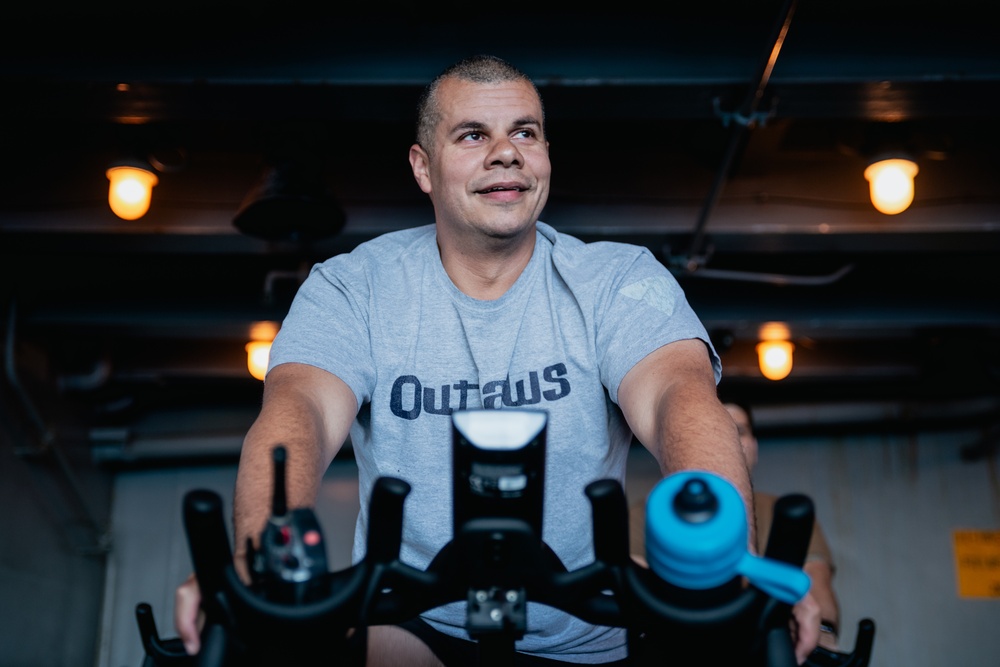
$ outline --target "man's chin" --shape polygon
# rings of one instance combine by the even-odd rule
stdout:
[[[507,226],[491,226],[483,230],[486,236],[499,242],[509,242],[518,240],[522,238],[528,233],[534,231],[535,225],[534,221],[514,224]]]
[[[486,230],[486,236],[493,239],[502,241],[503,240],[514,240],[518,238],[523,234],[523,230],[514,230]]]

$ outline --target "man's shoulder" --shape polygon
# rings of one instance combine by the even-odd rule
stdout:
[[[624,259],[631,259],[641,255],[652,255],[646,247],[629,243],[617,241],[585,241],[578,237],[571,234],[559,231],[547,223],[539,221],[536,225],[538,233],[551,245],[554,256],[564,258],[591,259],[597,257],[603,257],[610,260],[616,257]]]
[[[384,232],[356,246],[356,250],[370,250],[375,249],[381,251],[393,247],[405,248],[415,243],[419,243],[435,237],[435,226],[431,224],[420,225],[420,226],[405,228]]]
[[[420,226],[388,231],[358,244],[350,251],[328,258],[325,263],[339,266],[385,264],[394,264],[400,256],[413,257],[415,248],[427,244],[433,245],[435,234],[434,225],[424,225]]]

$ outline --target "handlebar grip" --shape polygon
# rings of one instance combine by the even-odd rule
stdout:
[[[403,514],[403,504],[412,487],[403,480],[391,477],[381,477],[376,480],[371,496],[369,508],[369,524],[367,538],[367,558],[373,562],[389,563],[399,557],[401,547]]]
[[[774,628],[769,631],[766,638],[767,654],[767,667],[797,667],[797,662],[794,651],[794,648],[789,631],[787,627]]]
[[[875,625],[873,620],[869,618],[865,618],[858,622],[858,629],[851,661],[848,664],[849,667],[867,667],[872,652],[875,629]]]
[[[220,496],[213,491],[201,489],[188,492],[184,498],[183,515],[194,570],[202,595],[202,602],[210,621],[215,620],[211,614],[218,611],[212,607],[223,587],[225,569],[232,564],[232,553],[223,514],[223,504]]]
[[[135,614],[140,633],[141,640],[148,659],[155,665],[186,665],[191,664],[191,657],[187,654],[179,640],[170,640],[165,642],[159,635],[155,620],[153,616],[152,607],[147,603],[138,603],[135,609]]]
[[[619,565],[627,561],[629,540],[628,531],[628,511],[626,499],[621,484],[615,480],[606,479],[594,481],[586,486],[585,492],[591,502],[593,515],[594,549],[596,559],[610,564]]]
[[[815,516],[813,502],[808,496],[801,494],[789,494],[779,498],[774,505],[772,525],[765,550],[765,557],[801,567],[805,561],[812,533]]]
[[[206,626],[202,634],[202,647],[197,656],[197,667],[220,667],[227,664],[228,648],[228,641],[225,629],[217,624],[211,624]]]

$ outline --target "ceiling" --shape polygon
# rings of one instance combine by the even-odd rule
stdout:
[[[218,3],[210,17],[199,4],[183,2],[143,9],[112,1],[55,12],[51,6],[14,9],[0,36],[0,145],[5,159],[0,204],[0,297],[4,310],[5,377],[2,414],[32,441],[54,437],[118,451],[146,431],[164,453],[193,433],[229,452],[259,403],[260,383],[247,376],[243,346],[255,322],[280,320],[308,266],[384,231],[432,222],[430,205],[413,181],[407,160],[417,94],[434,73],[464,55],[485,51],[508,58],[536,80],[544,98],[555,180],[544,220],[581,238],[621,240],[646,245],[675,273],[724,354],[724,391],[759,405],[881,405],[875,421],[995,419],[1000,391],[998,260],[1000,256],[1000,45],[990,2],[751,2],[727,0],[648,10],[627,2],[592,13],[460,4],[315,10],[293,3]],[[347,217],[342,230],[291,206],[266,236],[245,234],[232,221],[268,167],[287,154],[308,159]],[[882,141],[903,145],[919,163],[914,204],[898,216],[885,216],[872,209],[862,172]],[[159,172],[151,211],[137,222],[120,221],[106,208],[106,166],[127,154],[150,160]],[[753,350],[761,323],[786,321],[796,344],[796,369],[781,383],[760,378]],[[825,420],[825,429],[851,420]]]

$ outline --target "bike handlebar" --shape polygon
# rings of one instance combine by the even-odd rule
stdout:
[[[136,614],[148,667],[186,666],[223,667],[312,660],[317,653],[339,655],[351,665],[364,665],[367,626],[405,622],[425,611],[450,602],[469,602],[468,630],[471,637],[504,648],[500,656],[513,655],[514,641],[522,637],[527,600],[553,606],[593,624],[627,628],[630,660],[634,665],[661,663],[664,655],[694,650],[710,662],[790,667],[796,664],[788,625],[791,607],[738,577],[706,590],[690,590],[669,583],[633,560],[628,552],[627,505],[622,485],[615,480],[597,480],[584,489],[593,511],[594,562],[570,572],[526,520],[488,516],[467,521],[423,571],[400,561],[404,502],[411,489],[407,482],[389,476],[377,479],[369,502],[370,518],[365,558],[351,567],[324,575],[316,584],[317,598],[293,603],[271,599],[238,577],[233,562],[218,494],[204,490],[191,491],[184,499],[184,520],[206,619],[200,654],[189,657],[177,640],[160,640],[149,604],[137,605]],[[797,494],[778,499],[765,557],[801,567],[812,528],[814,510],[808,497]],[[875,623],[864,618],[852,654],[817,650],[806,664],[812,667],[866,667],[871,652]]]

